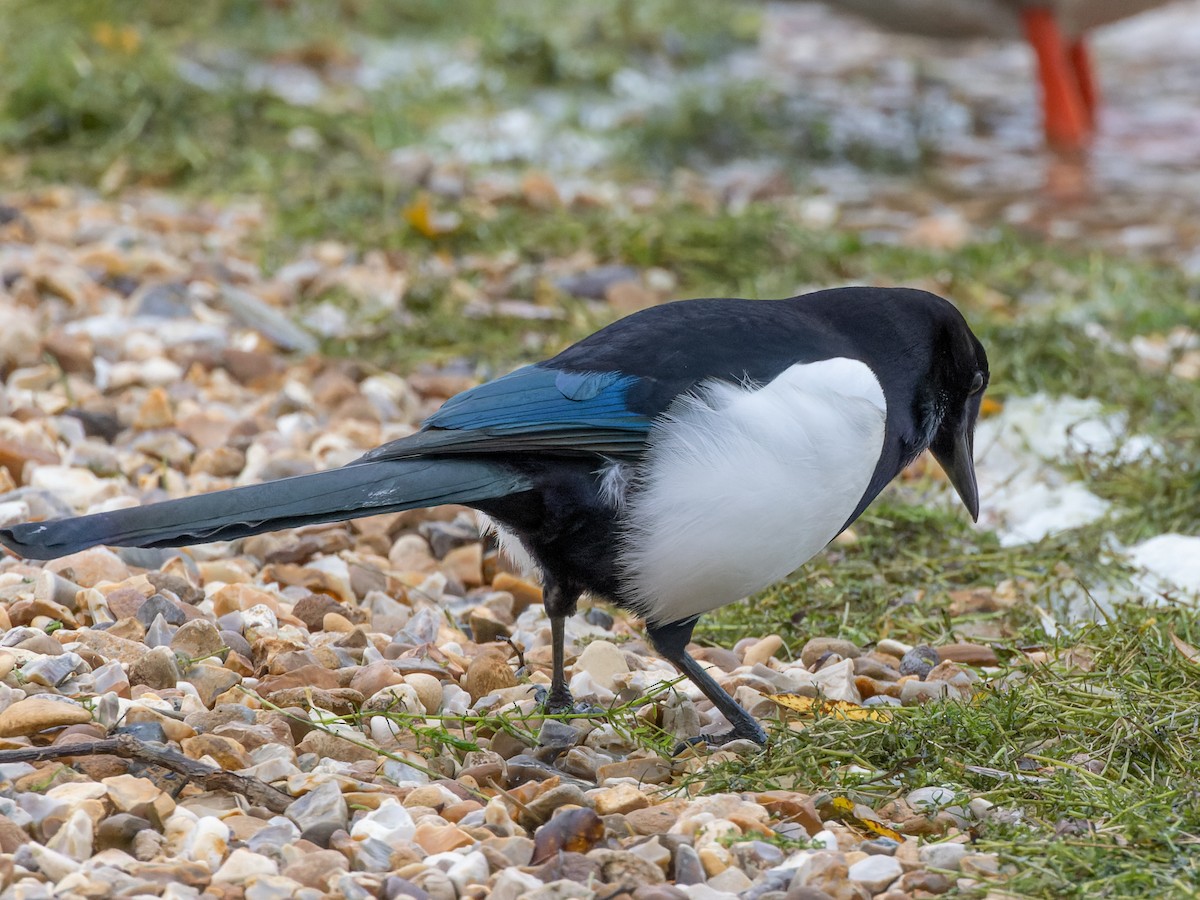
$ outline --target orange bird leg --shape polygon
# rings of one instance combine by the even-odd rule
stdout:
[[[1058,149],[1079,150],[1087,145],[1090,135],[1089,117],[1080,83],[1072,70],[1067,47],[1052,10],[1042,7],[1025,8],[1021,14],[1027,40],[1035,52],[1043,95],[1044,124],[1047,142]]]
[[[1087,117],[1088,126],[1095,130],[1100,99],[1090,52],[1084,37],[1080,36],[1068,46],[1069,59],[1074,72]]]

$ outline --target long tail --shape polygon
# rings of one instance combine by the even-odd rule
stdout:
[[[460,458],[448,459],[405,459],[356,462],[337,469],[144,506],[66,519],[21,524],[0,529],[0,543],[29,559],[52,559],[100,544],[134,547],[171,547],[246,537],[261,532],[444,504],[469,503],[529,490],[529,480],[501,465]]]

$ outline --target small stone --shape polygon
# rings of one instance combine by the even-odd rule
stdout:
[[[899,671],[901,675],[916,675],[919,679],[923,680],[934,666],[938,664],[939,660],[938,652],[933,648],[927,645],[918,645],[905,653],[900,664]]]
[[[961,867],[961,861],[967,854],[968,850],[964,845],[956,842],[940,842],[923,846],[919,852],[919,858],[921,862],[930,868],[951,871],[959,871]]]
[[[944,700],[959,694],[948,683],[939,681],[928,681],[908,680],[901,684],[900,701],[902,705],[907,706],[919,705],[927,702]]]
[[[91,713],[83,707],[73,702],[47,699],[40,697],[33,697],[15,702],[0,713],[0,737],[32,735],[54,728],[85,723],[92,721]]]
[[[679,807],[669,804],[662,804],[631,811],[625,815],[626,821],[636,834],[643,835],[667,834],[678,820],[680,813]]]
[[[197,665],[188,670],[183,678],[196,689],[202,703],[207,707],[211,707],[218,697],[241,682],[241,676],[231,670],[215,665]]]
[[[879,855],[894,856],[901,843],[893,839],[885,837],[880,837],[875,839],[863,842],[859,847],[860,851],[873,855]]]
[[[900,862],[892,857],[880,855],[871,855],[851,865],[848,871],[849,878],[862,884],[873,893],[881,892],[902,875],[903,871]]]
[[[984,645],[969,643],[955,643],[957,644],[944,645],[936,648],[940,660],[975,666],[993,666],[998,665],[999,661],[995,651],[990,647]]]
[[[541,604],[543,600],[541,588],[529,581],[506,572],[499,572],[492,582],[492,588],[497,591],[505,591],[514,597],[513,615],[518,616],[531,605]]]
[[[628,673],[630,669],[623,652],[613,643],[603,640],[596,640],[587,645],[576,661],[575,668],[577,672],[587,672],[597,684],[611,691],[616,689],[615,680],[617,676]]]
[[[703,864],[696,850],[688,844],[681,844],[676,848],[673,878],[676,884],[684,885],[705,884],[708,877]]]
[[[234,771],[249,767],[254,763],[242,746],[230,738],[208,733],[189,738],[183,741],[181,745],[183,752],[192,759],[200,759],[206,756],[210,757],[223,769]]]
[[[130,572],[125,563],[112,551],[101,547],[95,547],[54,560],[46,564],[46,569],[61,575],[85,588],[93,587],[102,582],[122,582],[129,578]]]
[[[26,682],[47,687],[56,687],[80,671],[86,671],[87,667],[82,658],[74,653],[63,653],[59,647],[59,655],[38,657],[19,669],[21,678]],[[19,649],[30,650],[29,644],[33,641],[22,641]]]
[[[176,656],[168,646],[157,646],[130,667],[128,677],[131,685],[143,685],[156,690],[174,688],[180,677]]]
[[[660,883],[665,880],[662,870],[655,864],[627,850],[598,848],[588,853],[588,859],[601,865],[601,881],[630,892],[640,885]],[[746,879],[748,887],[750,879]]]
[[[669,871],[672,857],[671,851],[659,836],[655,836],[646,840],[628,847],[629,851],[654,864],[665,874]]]
[[[305,896],[304,892],[314,890],[305,887],[299,882],[281,875],[262,875],[255,878],[253,882],[247,885],[245,889],[245,900],[291,900]]]
[[[422,822],[416,826],[412,840],[430,854],[448,852],[463,847],[470,846],[475,843],[475,838],[456,825],[439,825]]]
[[[375,751],[321,730],[314,730],[305,735],[296,745],[297,754],[313,753],[322,759],[328,758],[348,762],[364,760],[376,761],[379,757]]]
[[[563,852],[587,853],[605,836],[605,826],[599,815],[594,811],[585,807],[564,810],[553,816],[550,821],[538,828],[534,836],[535,844],[531,863],[537,865],[546,862]]]
[[[437,570],[438,562],[426,540],[418,534],[406,534],[397,539],[388,554],[389,561],[395,570],[402,572],[410,572],[427,574]]]
[[[518,682],[514,673],[506,658],[502,654],[489,652],[480,655],[471,660],[463,680],[463,686],[469,693],[473,702],[496,691],[516,686]]]
[[[753,799],[766,809],[770,816],[798,824],[811,836],[820,832],[824,827],[810,796],[800,792],[777,790],[772,790],[756,794]]]
[[[988,878],[997,876],[999,872],[999,857],[995,854],[973,853],[964,856],[960,862],[960,869],[964,875],[979,878]]]
[[[482,544],[476,541],[450,550],[441,561],[441,567],[446,573],[468,588],[480,587],[484,582],[482,570],[483,562]]]
[[[800,661],[805,668],[813,670],[822,658],[830,654],[835,654],[845,659],[854,659],[861,655],[861,650],[852,642],[838,638],[818,637],[809,640],[801,650]]]
[[[255,853],[245,848],[238,848],[232,852],[212,877],[212,884],[243,884],[255,878],[280,874],[275,860]]]
[[[589,792],[587,797],[592,803],[597,814],[604,816],[615,814],[626,814],[635,810],[644,809],[650,805],[649,798],[633,784],[627,783],[619,783],[613,786]]]
[[[745,651],[743,658],[743,664],[747,666],[766,665],[769,661],[783,646],[783,640],[778,634],[771,634],[751,644]]]
[[[460,896],[464,896],[472,886],[483,885],[487,880],[489,873],[489,866],[486,858],[481,852],[473,851],[461,855],[459,859],[451,864],[445,872],[458,891]]]
[[[843,893],[842,886],[848,878],[848,869],[845,857],[841,852],[829,850],[817,850],[806,856],[796,870],[788,893],[799,887],[816,888],[840,897]]]
[[[149,391],[138,410],[134,422],[134,428],[141,430],[146,430],[166,428],[173,424],[174,416],[167,393],[162,387],[154,387]]]
[[[650,784],[663,784],[672,780],[674,773],[674,762],[655,756],[653,757],[629,758],[598,767],[597,776],[602,781],[619,778],[631,778],[639,783]]]
[[[736,867],[731,867],[708,879],[707,885],[714,890],[727,892],[731,894],[739,894],[751,887],[752,881],[746,874]]]
[[[92,856],[94,847],[94,828],[92,818],[84,808],[76,808],[46,843],[48,849],[61,853],[79,862],[83,862]]]
[[[440,712],[443,701],[443,693],[441,681],[434,676],[423,673],[414,673],[403,677],[406,684],[414,688],[421,703],[427,713],[433,715]]]
[[[519,812],[518,821],[527,828],[532,828],[550,820],[557,810],[565,806],[585,806],[586,800],[581,789],[574,784],[560,784],[539,794],[526,804]],[[514,768],[510,767],[510,773]]]
[[[511,636],[511,628],[504,622],[491,610],[484,606],[477,606],[472,609],[468,618],[468,623],[472,636],[476,643],[490,643]]]
[[[193,619],[182,624],[172,639],[169,645],[173,651],[195,661],[216,656],[225,646],[220,633],[215,625],[204,619]]]
[[[543,881],[514,867],[501,869],[491,886],[490,895],[491,900],[516,900],[543,886]]]
[[[119,811],[160,823],[166,820],[175,810],[175,802],[169,795],[148,779],[129,775],[121,775],[104,778],[101,782],[105,787],[109,801]]]
[[[310,632],[316,632],[322,630],[324,616],[330,613],[341,613],[345,608],[341,603],[329,595],[321,593],[309,593],[296,602],[291,613],[303,622]]]
[[[336,880],[340,873],[347,871],[349,864],[345,856],[335,851],[322,849],[314,851],[310,850],[286,866],[282,871],[282,875],[310,888],[327,892],[332,880]]]
[[[137,620],[148,628],[153,624],[155,619],[162,616],[163,621],[170,625],[181,625],[187,622],[187,618],[182,610],[178,606],[161,594],[154,594],[138,607]]]
[[[140,831],[151,829],[152,825],[148,819],[127,813],[118,813],[104,819],[99,825],[96,835],[96,850],[101,851],[114,848],[128,852],[131,848],[133,840]]]
[[[893,890],[897,889],[907,892],[906,896],[923,896],[915,893],[922,890],[927,895],[934,895],[946,893],[951,887],[951,879],[942,873],[918,870],[905,873],[898,881],[893,884]]]
[[[348,807],[338,784],[332,780],[324,783],[288,805],[285,815],[296,824],[303,834],[311,829],[347,828],[349,815]]]
[[[109,610],[117,620],[135,617],[137,612],[147,599],[142,592],[130,587],[122,587],[112,591],[105,597],[105,602]]]

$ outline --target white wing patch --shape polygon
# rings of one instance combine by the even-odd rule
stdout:
[[[764,387],[742,386],[721,382],[708,383],[697,395],[680,398],[651,431],[648,456],[626,500],[624,541],[619,559],[627,586],[640,611],[653,623],[669,623],[719,607],[754,592],[788,575],[833,540],[866,491],[882,449],[887,415],[883,391],[872,371],[861,361],[839,358],[792,366]]]

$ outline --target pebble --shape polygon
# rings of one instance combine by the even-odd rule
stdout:
[[[922,847],[919,854],[919,858],[922,863],[932,869],[955,871],[960,869],[962,860],[968,852],[967,848],[962,844],[954,842],[939,842]]]
[[[274,876],[279,874],[278,865],[270,858],[257,854],[246,848],[239,848],[232,851],[212,877],[212,884],[241,884],[266,876]]]
[[[817,637],[809,640],[802,649],[800,655],[800,660],[804,667],[812,670],[821,659],[830,654],[834,654],[845,659],[853,659],[861,655],[861,651],[856,645],[849,641],[835,638]]]
[[[899,861],[891,857],[882,855],[870,855],[851,865],[848,870],[849,878],[861,884],[873,893],[878,893],[886,889],[889,885],[903,874],[902,866]]]
[[[747,666],[764,665],[783,647],[783,638],[776,634],[771,634],[759,640],[746,649],[743,658],[743,664]]]
[[[596,683],[610,691],[615,690],[617,677],[628,673],[630,669],[623,652],[613,643],[603,640],[595,640],[587,645],[576,661],[575,667],[577,672],[582,671],[588,673]]]
[[[901,676],[914,675],[923,680],[939,661],[938,651],[927,645],[919,645],[907,651],[902,657],[899,669]]]
[[[55,728],[88,722],[92,721],[92,715],[87,709],[71,701],[46,699],[38,697],[34,697],[16,701],[0,712],[0,737],[33,735]]]
[[[338,828],[345,829],[349,822],[348,806],[336,781],[326,781],[288,806],[286,812],[287,817],[294,822],[303,834],[313,830],[329,833]]]

